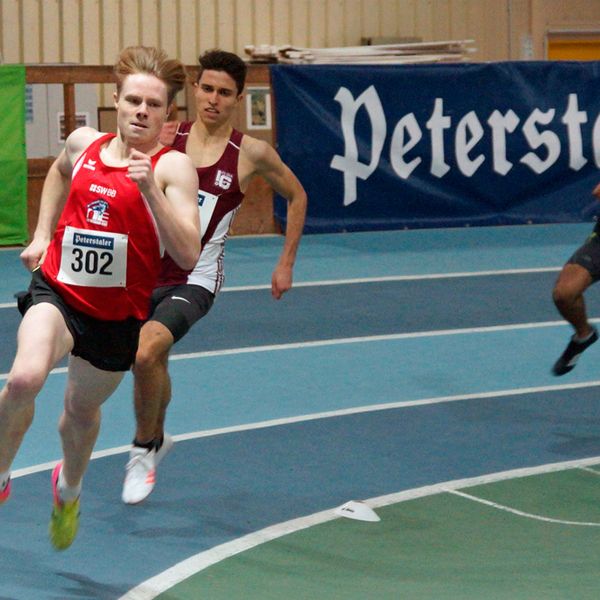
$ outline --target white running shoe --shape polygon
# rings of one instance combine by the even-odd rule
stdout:
[[[127,504],[136,504],[142,502],[153,490],[155,483],[155,460],[156,454],[155,450],[149,450],[134,446],[130,451],[130,457],[126,467],[126,474],[123,486],[122,495],[122,501]]]
[[[171,435],[165,432],[163,439],[163,443],[159,450],[156,452],[155,459],[155,468],[157,467],[164,457],[171,449],[174,443],[173,439]]]

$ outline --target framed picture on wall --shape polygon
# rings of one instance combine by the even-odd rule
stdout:
[[[267,130],[271,129],[271,112],[270,87],[248,87],[246,90],[246,118],[248,130]]]
[[[65,130],[65,118],[63,112],[57,113],[58,129],[58,143],[64,143],[66,139]],[[75,129],[83,126],[90,126],[90,114],[86,112],[75,112]]]

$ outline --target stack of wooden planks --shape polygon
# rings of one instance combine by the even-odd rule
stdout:
[[[451,41],[420,42],[329,48],[303,48],[291,46],[249,45],[245,47],[245,53],[250,57],[248,62],[267,63],[318,64],[405,64],[447,62],[459,62],[467,60],[469,54],[474,53],[473,40],[449,40]]]

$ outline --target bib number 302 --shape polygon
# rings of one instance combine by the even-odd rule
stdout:
[[[114,259],[112,253],[107,251],[103,251],[99,252],[94,249],[89,249],[85,251],[80,248],[74,248],[72,252],[74,260],[71,265],[71,269],[77,273],[84,271],[89,274],[93,274],[97,273],[109,276],[113,274],[110,267]]]
[[[59,281],[73,285],[92,287],[125,287],[126,278],[127,249],[128,239],[127,234],[86,230],[67,226],[63,238],[61,257],[61,264],[58,276]]]

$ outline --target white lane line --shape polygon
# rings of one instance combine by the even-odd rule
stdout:
[[[333,508],[310,515],[271,526],[197,554],[179,563],[133,588],[117,600],[152,600],[180,582],[219,562],[264,543],[295,532],[339,518]],[[596,457],[506,471],[470,478],[445,482],[370,499],[365,502],[372,509],[462,488],[475,486],[498,481],[565,470],[578,467],[598,464],[600,456]]]
[[[544,392],[580,389],[600,386],[600,380],[567,384],[521,388],[447,396],[441,396],[422,399],[401,401],[390,403],[369,405],[268,420],[213,429],[174,435],[173,439],[177,442],[273,427],[282,426],[315,420],[375,412],[385,410],[402,409],[411,407],[490,398],[498,398]],[[52,469],[56,464],[57,460],[19,469],[12,472],[12,477],[16,478]],[[129,452],[131,445],[127,445],[96,451],[92,455],[92,460],[96,459]]]
[[[600,386],[600,380],[558,385],[521,388],[447,396],[443,396],[381,404],[369,405],[282,418],[182,434],[174,435],[173,439],[177,442],[247,431],[330,418],[388,410],[453,402],[522,395],[534,393],[577,389]],[[57,460],[19,469],[12,472],[11,477],[16,478],[52,469],[56,464]],[[127,445],[94,452],[91,459],[96,459],[129,452],[131,445]]]
[[[552,518],[525,512],[517,509],[481,498],[456,490],[447,489],[448,493],[462,497],[472,501],[486,505],[498,510],[511,513],[523,517],[533,520],[552,523],[556,524],[578,526],[593,527],[600,527],[600,523],[596,522],[587,522],[564,520]]]
[[[567,323],[563,320],[523,323],[503,325],[448,329],[367,336],[361,336],[346,338],[338,338],[282,344],[277,344],[261,346],[253,346],[229,349],[177,354],[170,357],[171,360],[182,360],[213,356],[217,356],[257,352],[288,350],[312,347],[375,342],[457,335],[472,334],[555,327],[566,327]],[[600,322],[600,318],[589,319],[590,322]]]
[[[427,398],[361,406],[268,420],[226,427],[174,435],[173,440],[178,441],[183,441],[240,432],[330,418],[388,410],[472,400],[499,398],[537,393],[582,389],[594,387],[600,387],[600,380],[589,381],[566,384],[519,388],[445,396],[440,396]],[[13,478],[23,476],[53,468],[57,461],[53,461],[15,470],[12,475]],[[91,459],[95,459],[128,452],[131,446],[127,445],[94,452]],[[62,371],[67,372],[65,367]]]
[[[580,466],[579,469],[593,474],[597,476],[600,476],[600,470],[589,467]]]
[[[346,344],[363,343],[446,336],[472,334],[555,327],[567,327],[564,320],[491,326],[425,331],[344,338],[339,338],[283,344],[276,344],[260,346],[252,346],[220,350],[175,354],[169,357],[169,360],[186,360],[199,358],[261,352],[289,350],[325,346],[332,346]],[[50,374],[66,373],[65,366],[51,370]],[[8,372],[0,375],[0,380],[6,379]],[[596,319],[588,319],[592,322],[600,322],[600,318]]]
[[[294,282],[293,287],[308,287],[342,285],[347,285],[367,283],[389,282],[400,281],[413,281],[443,279],[504,275],[525,274],[551,272],[556,272],[560,271],[562,267],[541,267],[537,268],[505,269],[476,271],[451,272],[443,273],[397,275],[373,277],[354,278],[327,280],[317,280],[302,282]],[[270,289],[272,285],[262,284],[260,285],[252,285],[225,287],[221,290],[231,292]]]
[[[332,280],[317,280],[302,282],[294,282],[293,287],[312,287],[369,283],[401,281],[412,281],[487,276],[521,274],[551,272],[555,272],[560,271],[561,267],[543,267],[539,268],[507,269],[466,272],[434,273],[430,274],[406,275],[340,279]],[[237,292],[261,290],[271,290],[271,284],[260,284],[258,285],[232,286],[222,288],[221,292]],[[7,308],[13,308],[17,306],[15,302],[8,303],[0,303],[0,309]]]

